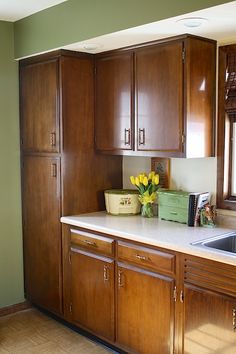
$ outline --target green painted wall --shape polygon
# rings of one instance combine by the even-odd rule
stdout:
[[[188,0],[170,1],[150,0],[146,1],[142,0],[71,0],[62,4],[33,15],[14,24],[0,21],[0,41],[1,45],[0,60],[0,185],[0,307],[6,306],[23,301],[23,275],[22,252],[21,217],[20,188],[19,118],[18,107],[18,70],[17,63],[13,61],[14,53],[14,41],[15,43],[15,57],[20,57],[47,50],[81,40],[142,24],[203,8],[229,1],[205,0]],[[15,42],[13,38],[13,26],[14,28]]]
[[[101,35],[160,20],[166,18],[225,3],[231,1],[213,0],[179,0],[177,1],[169,0],[89,0],[70,0],[50,8],[16,22],[15,23],[15,57],[18,58],[45,51],[65,45],[95,37]]]
[[[0,58],[0,307],[3,307],[24,301],[23,289],[22,243],[21,220],[20,183],[20,165],[19,142],[19,125],[18,102],[18,66],[14,59],[14,47],[13,24],[0,21],[0,41],[1,45]]]

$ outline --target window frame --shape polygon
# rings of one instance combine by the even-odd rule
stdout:
[[[227,149],[228,151],[228,161],[230,161],[232,157],[232,146],[231,137],[232,131],[233,119],[230,114],[227,113],[225,109],[225,78],[227,63],[227,55],[231,53],[236,53],[236,44],[219,47],[219,67],[218,74],[219,72],[218,83],[218,114],[217,137],[217,208],[232,210],[236,211],[236,196],[231,195],[231,188],[232,165],[228,163],[225,157]],[[228,124],[227,131],[226,130],[226,124]],[[236,117],[236,110],[235,115]]]

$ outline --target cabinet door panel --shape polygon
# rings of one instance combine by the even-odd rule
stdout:
[[[173,295],[174,281],[166,277],[159,276],[159,275],[136,268],[119,264],[118,269],[117,322],[117,342],[132,352],[146,354],[165,354],[173,353],[174,304],[173,299]]]
[[[96,64],[96,119],[95,123],[96,131],[96,147],[100,150],[120,150],[118,149],[128,150],[132,149],[132,125],[131,121],[132,117],[132,104],[133,68],[133,58],[131,53],[127,53],[125,54],[97,59]]]
[[[110,340],[114,340],[114,261],[107,258],[94,255],[79,250],[71,249],[71,291],[72,313],[73,321],[92,331],[96,334],[100,335]]]
[[[136,107],[137,129],[137,150],[170,151],[176,152],[181,151],[182,147],[181,137],[182,133],[183,109],[183,79],[182,42],[176,42],[172,43],[168,43],[149,48],[144,48],[136,51]]]
[[[21,133],[23,150],[29,151],[52,152],[57,152],[59,149],[59,125],[58,94],[58,62],[55,60],[34,64],[21,67],[20,83],[21,87],[21,125],[22,135]]]
[[[196,287],[188,285],[185,285],[185,289],[184,304],[185,308],[184,335],[184,354],[234,354],[236,349],[236,334],[233,327],[236,327],[236,299],[228,297]]]
[[[35,157],[28,156],[23,159],[23,208],[24,230],[24,253],[25,283],[27,296],[30,301],[57,313],[61,313],[61,238],[59,190],[59,158]]]

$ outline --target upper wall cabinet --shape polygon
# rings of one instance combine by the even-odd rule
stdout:
[[[182,150],[180,136],[183,130],[182,124],[183,110],[183,70],[182,55],[183,45],[181,41],[166,43],[148,48],[143,48],[136,51],[136,93],[135,100],[137,135],[137,150],[142,151],[166,151],[177,152]]]
[[[58,73],[59,64],[58,59],[55,59],[22,67],[20,73],[21,91],[21,114],[24,118],[21,123],[21,143],[24,151],[47,152],[59,152],[59,103],[58,96],[59,92]]]
[[[96,145],[98,149],[107,151],[112,150],[132,150],[132,103],[133,81],[133,57],[132,53],[122,53],[124,54],[113,55],[99,58],[96,62],[96,106],[95,110],[96,114]]]
[[[98,55],[96,61],[96,125],[95,136],[97,149],[103,152],[127,155],[138,155],[172,157],[204,157],[213,156],[214,132],[215,94],[215,69],[216,45],[214,41],[198,37],[185,35],[166,40],[113,52]]]

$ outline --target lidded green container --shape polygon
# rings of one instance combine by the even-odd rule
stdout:
[[[189,196],[189,192],[170,190],[162,190],[158,192],[158,214],[160,219],[179,222],[180,223],[186,223],[187,225],[188,219]]]

